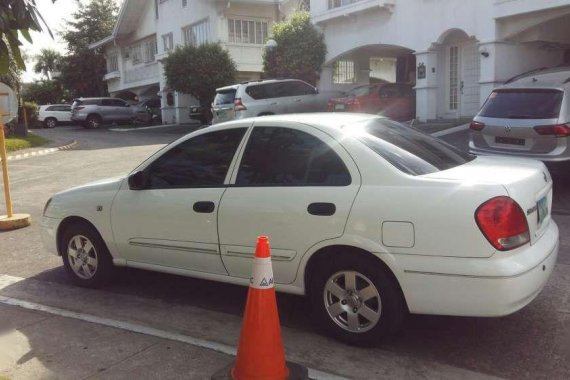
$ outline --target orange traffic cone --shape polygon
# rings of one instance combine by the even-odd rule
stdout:
[[[262,236],[258,238],[252,272],[236,360],[235,366],[232,370],[232,377],[237,380],[253,379],[274,380],[282,380],[287,379],[289,372],[285,362],[274,284],[268,237]]]
[[[212,376],[212,380],[303,380],[308,379],[308,369],[298,364],[285,361],[274,284],[269,243],[267,236],[262,236],[258,238],[242,327],[235,365],[222,368]]]

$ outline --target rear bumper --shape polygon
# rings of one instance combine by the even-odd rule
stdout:
[[[546,153],[532,153],[525,150],[518,150],[496,149],[482,145],[480,136],[475,137],[471,134],[469,141],[469,153],[477,155],[496,155],[529,158],[546,162],[556,163],[559,162],[561,163],[570,161],[570,150],[567,149],[566,143],[562,142],[558,144],[556,148]],[[478,138],[478,143],[473,140]]]
[[[557,259],[559,244],[559,231],[555,222],[551,221],[545,233],[534,245],[515,250],[515,253],[496,252],[491,258],[446,258],[424,257],[406,258],[401,265],[404,269],[399,279],[411,313],[482,317],[493,317],[511,314],[529,304],[542,290],[552,272]],[[429,269],[425,269],[427,259],[429,263]]]

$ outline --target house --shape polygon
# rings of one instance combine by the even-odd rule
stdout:
[[[199,103],[189,95],[173,92],[164,79],[162,61],[174,47],[191,44],[196,45],[207,42],[220,42],[229,52],[238,67],[237,81],[258,79],[262,71],[262,52],[273,23],[282,20],[304,2],[299,0],[154,0],[150,1],[124,0],[112,35],[91,45],[92,49],[103,49],[107,64],[107,73],[103,78],[106,82],[111,96],[127,99],[145,99],[157,95],[161,97],[163,123],[183,123],[189,121],[189,106]]]
[[[415,83],[417,119],[423,120],[444,118],[451,119],[474,116],[494,87],[517,75],[532,69],[570,64],[570,0],[310,0],[311,19],[324,33],[328,51],[319,86],[322,90],[347,88],[377,80],[401,81]]]

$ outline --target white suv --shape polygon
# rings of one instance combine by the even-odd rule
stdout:
[[[38,120],[43,123],[46,128],[55,128],[59,123],[64,122],[71,122],[71,105],[65,104],[53,104],[51,105],[43,105],[39,107],[38,114]]]
[[[246,82],[216,89],[217,93],[212,106],[213,124],[236,119],[241,119],[249,117],[291,113],[318,112],[327,110],[327,104],[332,95],[319,94],[318,89],[301,80],[291,79],[277,80],[273,79]]]

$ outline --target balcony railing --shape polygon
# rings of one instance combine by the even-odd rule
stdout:
[[[159,76],[158,63],[154,61],[154,63],[143,65],[145,66],[136,67],[125,72],[125,77],[124,82],[125,84],[130,83],[146,81],[158,80]]]
[[[327,9],[311,16],[315,23],[320,23],[341,17],[367,12],[376,9],[392,12],[396,0],[327,0]]]
[[[328,0],[328,9],[331,9],[340,7],[355,3],[363,0]]]

